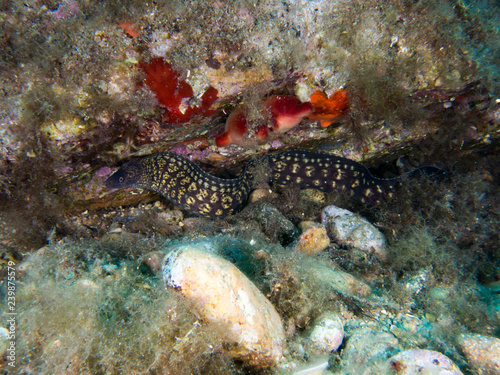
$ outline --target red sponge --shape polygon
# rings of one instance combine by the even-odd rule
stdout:
[[[166,62],[161,58],[154,58],[149,63],[139,62],[138,66],[146,73],[144,83],[155,93],[159,103],[166,108],[166,112],[163,117],[163,121],[173,123],[181,123],[188,122],[195,114],[212,115],[216,111],[209,111],[209,109],[216,99],[218,93],[216,89],[212,87],[208,88],[201,98],[201,104],[198,106],[191,106],[191,101],[193,98],[193,91],[191,86],[184,80],[179,80],[179,74]]]
[[[244,145],[243,137],[246,132],[247,128],[246,123],[247,125],[246,117],[241,108],[237,108],[230,114],[226,121],[225,130],[220,136],[216,137],[215,142],[218,147],[224,147],[233,144]]]
[[[272,119],[273,130],[278,133],[283,133],[298,125],[303,118],[311,114],[313,110],[312,104],[308,102],[304,103],[294,96],[288,95],[273,95],[266,99],[264,103],[265,107],[270,111]]]
[[[225,131],[215,139],[217,146],[224,147],[233,144],[244,145],[245,141],[244,136],[249,128],[253,131],[257,140],[260,141],[266,140],[269,136],[270,132],[283,133],[298,125],[303,118],[311,114],[313,110],[311,103],[303,103],[296,97],[289,95],[274,95],[267,98],[263,104],[263,111],[267,111],[271,120],[269,125],[259,125],[249,126],[244,112],[241,107],[235,109],[229,116],[226,122]],[[263,113],[264,117],[267,113]]]

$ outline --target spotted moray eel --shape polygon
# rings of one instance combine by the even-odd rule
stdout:
[[[374,204],[393,196],[402,183],[401,177],[386,179],[374,177],[366,167],[352,160],[324,153],[302,150],[290,150],[283,153],[256,158],[248,162],[239,177],[228,179],[220,178],[210,175],[193,162],[175,153],[165,152],[155,154],[125,164],[108,179],[105,184],[108,189],[126,188],[130,187],[147,189],[158,193],[190,213],[209,218],[221,218],[237,212],[242,209],[255,185],[264,181],[277,185],[297,184],[300,188],[314,188],[327,192],[339,189],[347,192],[363,204]],[[428,166],[409,171],[409,178],[422,174],[433,176],[443,175],[447,172],[439,167]],[[258,178],[256,178],[258,167],[261,172]]]

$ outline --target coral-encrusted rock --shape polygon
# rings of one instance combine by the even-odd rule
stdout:
[[[190,301],[204,320],[217,324],[225,334],[222,339],[233,345],[229,352],[234,358],[244,361],[247,365],[260,368],[276,365],[282,358],[282,346],[285,336],[280,317],[273,306],[248,278],[231,263],[226,260],[202,250],[193,245],[186,245],[171,250],[164,259],[163,276],[166,286],[175,289]]]
[[[327,227],[336,243],[361,250],[372,254],[382,261],[387,260],[387,247],[385,238],[381,232],[365,219],[347,210],[334,206],[327,206],[322,212],[322,221]]]
[[[299,252],[303,253],[307,255],[311,255],[321,251],[327,248],[330,244],[330,240],[327,234],[326,229],[324,225],[317,224],[313,224],[308,227],[304,227],[303,232],[296,243],[293,245],[292,249]]]
[[[331,312],[326,312],[317,319],[315,323],[309,338],[314,351],[322,353],[326,353],[336,351],[342,343],[344,336],[344,324],[341,317]]]
[[[439,352],[422,349],[412,349],[397,354],[389,359],[389,367],[393,370],[395,374],[408,375],[432,374],[449,375],[459,375],[463,374],[455,364],[447,357]]]
[[[479,335],[467,334],[459,337],[458,344],[470,364],[475,370],[478,375],[489,375],[500,374],[500,339],[493,337]]]

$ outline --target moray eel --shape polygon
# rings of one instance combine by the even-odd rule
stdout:
[[[158,193],[190,213],[209,218],[221,218],[239,211],[245,205],[249,195],[257,183],[267,182],[278,185],[296,184],[301,188],[314,188],[327,192],[334,190],[344,190],[364,204],[374,204],[393,196],[396,190],[402,183],[401,177],[390,179],[382,179],[373,176],[366,167],[354,161],[329,154],[303,150],[290,150],[283,153],[256,158],[248,162],[237,178],[225,179],[210,175],[193,162],[175,153],[165,152],[155,154],[125,164],[108,179],[105,184],[108,189],[126,188],[130,187],[147,189]],[[422,174],[439,177],[447,172],[442,168],[427,166],[411,171],[407,176],[414,177]]]

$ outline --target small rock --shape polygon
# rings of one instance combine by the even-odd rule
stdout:
[[[170,224],[181,223],[184,218],[183,212],[180,210],[165,210],[163,211],[158,213],[158,217],[162,219],[166,222]]]
[[[327,234],[326,228],[322,225],[315,224],[311,226],[307,229],[303,231],[297,242],[293,245],[292,250],[303,253],[307,255],[311,255],[315,253],[319,252],[327,248],[330,244],[330,240]]]
[[[342,343],[344,336],[343,320],[337,315],[331,312],[326,312],[319,317],[315,323],[309,338],[312,343],[313,350],[322,353],[328,353],[337,350]]]
[[[249,199],[248,198],[249,203],[252,203],[260,201],[264,199],[269,199],[277,196],[277,194],[272,192],[272,190],[268,189],[261,188],[253,190],[250,194]]]
[[[319,356],[315,356],[311,358],[308,358],[306,364],[301,361],[298,363],[293,360],[286,363],[281,363],[279,366],[278,374],[303,375],[324,375],[331,374],[331,372],[326,370],[329,365],[329,356],[326,354],[324,354]],[[288,346],[293,345],[292,341]],[[301,354],[304,356],[304,353]]]
[[[453,314],[451,312],[449,308],[449,302],[450,298],[454,298],[453,294],[455,294],[452,287],[442,284],[437,285],[427,290],[427,298],[429,305],[433,306],[434,311],[438,311],[440,310],[444,312],[439,318],[440,324],[445,324],[444,319],[446,319],[450,324],[454,324]]]
[[[304,232],[308,229],[314,226],[316,226],[319,224],[314,221],[308,220],[304,221],[301,221],[298,225],[299,229],[303,232]]]
[[[42,260],[46,251],[48,251],[49,247],[50,246],[44,246],[33,252],[28,254],[26,258],[18,265],[18,271],[23,272],[28,272],[32,270],[37,268]]]
[[[153,251],[144,255],[139,261],[140,265],[143,265],[148,268],[151,272],[156,274],[160,272],[162,268],[163,259],[165,255],[165,253],[161,251]]]
[[[322,212],[322,221],[326,226],[331,234],[335,242],[341,245],[355,248],[372,254],[382,261],[387,260],[387,247],[385,238],[381,232],[365,219],[347,210],[334,206],[327,206]]]
[[[259,202],[253,205],[247,206],[244,210],[250,218],[256,220],[259,224],[262,232],[267,236],[273,240],[275,239],[285,246],[291,243],[298,233],[298,231],[294,224],[278,211],[278,209],[272,205],[266,202]]]
[[[447,286],[443,285],[441,286],[437,286],[429,290],[428,295],[430,300],[431,299],[437,301],[447,301],[452,293],[451,288]]]
[[[309,273],[309,277],[311,277],[314,283],[317,283],[322,286],[331,288],[335,292],[345,296],[359,298],[365,298],[371,295],[372,291],[369,285],[359,280],[355,277],[346,272],[331,268],[325,265],[318,264],[313,268],[308,269]]]
[[[260,368],[276,365],[282,358],[282,346],[285,336],[280,317],[273,306],[248,278],[231,263],[192,244],[180,246],[171,250],[164,259],[163,272],[163,278],[167,287],[176,290],[190,301],[201,316],[207,321],[218,325],[224,333],[222,339],[233,345],[229,352],[235,359],[240,360],[253,367]]]
[[[292,374],[295,375],[326,375],[326,369],[329,364],[328,357],[324,358],[321,358],[311,361],[304,365],[298,367]]]
[[[500,339],[493,337],[476,334],[464,334],[459,337],[457,341],[460,348],[464,354],[468,362],[475,370],[478,375],[496,375],[500,374]]]
[[[99,291],[100,288],[98,284],[91,280],[84,278],[77,280],[76,284],[76,291],[83,293],[98,291]]]
[[[420,269],[407,276],[403,277],[401,281],[405,288],[410,294],[414,296],[429,288],[429,286],[434,282],[433,273],[432,275],[433,269],[432,265],[427,267]]]
[[[439,352],[422,349],[411,349],[399,353],[388,360],[388,366],[395,374],[410,375],[430,375],[434,374],[445,375],[458,375],[463,374],[455,364],[447,357]]]
[[[100,241],[102,244],[114,246],[125,243],[135,243],[145,237],[139,233],[131,233],[126,231],[121,228],[113,228],[102,236],[100,239]]]
[[[9,339],[10,335],[10,333],[8,329],[4,327],[0,327],[0,341],[7,341]]]
[[[10,345],[10,341],[11,341],[10,337],[10,333],[8,329],[4,327],[0,327],[0,354],[3,358],[6,354],[6,352]]]
[[[346,346],[343,350],[341,363],[342,368],[346,371],[342,373],[355,374],[387,374],[391,372],[383,371],[382,368],[387,368],[387,360],[394,348],[398,346],[398,339],[391,334],[378,330],[367,328],[361,328],[353,331],[348,338]]]

